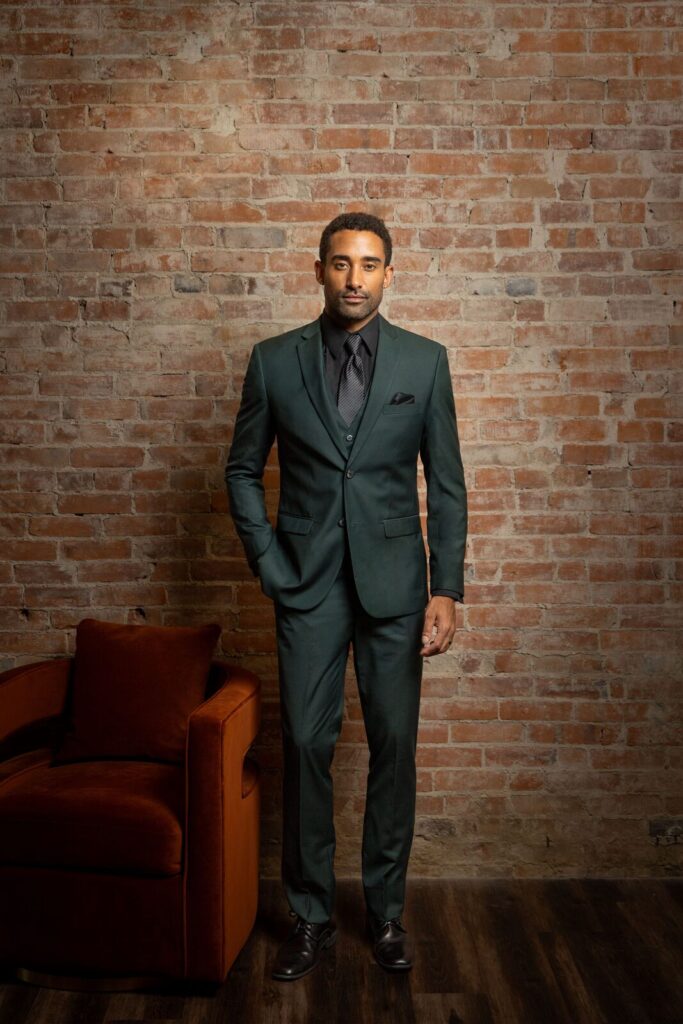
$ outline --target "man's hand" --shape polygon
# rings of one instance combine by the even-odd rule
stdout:
[[[431,597],[425,612],[422,640],[423,644],[419,654],[427,657],[445,652],[450,646],[455,633],[456,623],[455,599],[444,595]]]

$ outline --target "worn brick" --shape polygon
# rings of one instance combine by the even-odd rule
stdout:
[[[447,346],[470,498],[465,604],[456,608],[456,639],[448,654],[425,663],[419,736],[416,870],[431,875],[633,873],[651,876],[677,868],[646,843],[647,819],[677,805],[673,769],[683,767],[673,726],[680,694],[680,604],[683,597],[681,370],[680,284],[681,20],[676,5],[632,3],[449,4],[443,0],[378,0],[370,5],[219,1],[210,9],[220,30],[208,34],[202,5],[29,5],[3,14],[2,68],[16,94],[4,113],[0,218],[0,614],[2,667],[72,651],[75,625],[88,614],[116,621],[180,624],[221,621],[224,656],[261,675],[265,709],[256,754],[263,767],[263,872],[279,876],[279,717],[273,609],[246,564],[228,509],[222,473],[252,343],[319,315],[321,293],[312,273],[321,226],[342,209],[363,209],[385,216],[394,235],[396,278],[382,308],[386,316]],[[339,867],[357,876],[368,751],[349,659],[342,738],[333,770],[340,813]],[[568,840],[561,864],[537,846],[538,817],[551,817]],[[273,450],[263,478],[270,517],[277,509],[278,464]],[[419,468],[420,511],[427,515],[423,468]]]

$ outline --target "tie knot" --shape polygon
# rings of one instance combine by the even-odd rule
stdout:
[[[345,345],[347,349],[355,356],[358,352],[362,339],[361,334],[350,334],[346,340]]]

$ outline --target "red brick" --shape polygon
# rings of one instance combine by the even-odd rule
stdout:
[[[321,128],[317,133],[317,144],[320,149],[375,149],[380,150],[388,147],[390,139],[389,129],[368,127],[366,128]]]
[[[65,557],[76,561],[91,560],[95,559],[100,560],[118,559],[130,557],[131,547],[129,540],[80,540],[76,541],[66,541],[61,545]]]
[[[308,128],[293,129],[287,128],[265,130],[262,126],[248,126],[239,129],[239,143],[246,150],[288,151],[293,150],[310,150],[314,148],[315,142],[315,135],[312,129]]]
[[[439,746],[425,744],[417,750],[417,765],[422,768],[433,767],[456,767],[480,766],[482,762],[482,752],[478,747]]]
[[[235,203],[207,202],[194,202],[189,204],[189,214],[192,220],[199,222],[217,222],[222,224],[232,222],[257,222],[263,220],[263,211],[255,206],[245,202]]]
[[[340,172],[342,168],[342,163],[339,155],[332,153],[291,153],[269,157],[268,169],[272,175],[291,174],[321,175]]]
[[[92,447],[86,448],[72,447],[71,452],[71,465],[78,467],[123,466],[136,466],[142,463],[144,456],[143,450],[139,448],[116,446],[108,447]]]
[[[52,561],[56,558],[57,550],[56,544],[51,541],[6,539],[3,544],[4,555],[11,561]]]
[[[49,515],[43,516],[33,515],[29,522],[29,532],[36,536],[47,536],[59,538],[67,538],[71,537],[86,538],[92,537],[94,532],[94,524],[78,516],[70,517],[63,515]]]
[[[259,673],[263,683],[264,849],[275,877],[281,810],[270,782],[281,771],[274,610],[250,572],[229,514],[222,474],[252,343],[319,315],[322,298],[312,272],[322,224],[342,210],[363,209],[385,216],[395,237],[397,275],[383,310],[393,320],[448,345],[470,507],[465,596],[451,653],[424,665],[418,752],[418,814],[466,823],[447,845],[432,843],[431,869],[474,874],[547,874],[549,853],[533,847],[538,818],[551,818],[569,839],[550,866],[574,874],[620,869],[654,875],[660,851],[637,842],[636,830],[651,811],[675,810],[679,737],[669,725],[678,693],[680,603],[683,598],[683,520],[674,497],[683,483],[680,385],[682,332],[673,298],[681,268],[675,228],[681,216],[680,29],[672,4],[500,4],[485,8],[443,2],[337,4],[263,2],[218,5],[220,31],[206,34],[202,7],[106,6],[99,19],[87,5],[6,8],[4,72],[13,76],[19,99],[6,116],[2,156],[5,186],[0,213],[0,530],[0,625],[5,666],[72,651],[75,626],[83,616],[169,625],[221,621],[224,657]],[[344,842],[359,842],[365,796],[366,731],[349,661],[338,772]],[[271,519],[277,510],[278,463],[273,449],[263,479]],[[500,838],[514,817],[516,834],[512,863]],[[427,518],[423,468],[419,468],[420,511]]]
[[[132,507],[131,496],[122,494],[75,494],[58,497],[57,506],[58,511],[67,515],[84,515],[117,514],[130,511]]]

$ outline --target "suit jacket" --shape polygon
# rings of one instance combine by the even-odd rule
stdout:
[[[381,316],[373,377],[358,430],[350,434],[330,396],[323,369],[323,349],[319,320],[256,344],[250,354],[225,475],[231,513],[252,571],[260,577],[262,591],[278,603],[297,609],[312,608],[325,597],[341,567],[347,542],[355,584],[363,608],[374,617],[393,617],[421,610],[428,601],[426,552],[421,530],[417,484],[417,457],[422,459],[427,489],[427,532],[431,588],[464,591],[463,567],[467,530],[467,499],[447,352],[444,345],[394,326]],[[268,455],[276,438],[280,470],[280,495],[275,529],[267,519],[262,478]],[[391,403],[397,391],[413,395],[414,401]]]

